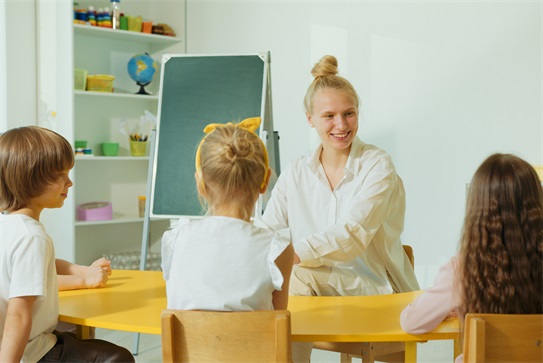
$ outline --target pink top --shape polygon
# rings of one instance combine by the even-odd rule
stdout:
[[[408,333],[416,335],[425,333],[433,330],[444,320],[452,314],[455,314],[459,306],[459,294],[454,291],[454,281],[459,257],[455,256],[446,264],[441,267],[435,280],[433,285],[406,307],[403,310],[400,317],[401,328]],[[463,363],[463,355],[461,354],[456,358],[455,363]]]

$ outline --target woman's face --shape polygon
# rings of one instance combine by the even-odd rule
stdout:
[[[306,114],[309,125],[317,130],[322,142],[324,149],[345,150],[349,150],[353,140],[356,136],[358,128],[358,112],[355,99],[345,91],[333,89],[325,89],[319,91],[314,95],[313,102],[313,110],[311,114]]]

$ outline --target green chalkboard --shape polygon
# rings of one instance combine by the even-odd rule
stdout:
[[[248,117],[261,116],[264,120],[266,98],[268,94],[267,85],[269,68],[267,54],[248,55],[164,55],[163,57],[156,138],[154,152],[151,199],[151,217],[199,216],[203,214],[203,210],[198,199],[194,178],[195,170],[194,162],[197,145],[204,135],[203,130],[208,123],[238,122]]]

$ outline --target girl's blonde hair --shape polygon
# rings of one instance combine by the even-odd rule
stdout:
[[[354,99],[357,110],[359,107],[359,98],[357,93],[351,83],[346,79],[338,75],[338,63],[336,58],[330,55],[326,55],[317,63],[316,63],[311,72],[314,78],[306,93],[304,100],[304,107],[307,113],[311,114],[313,110],[313,100],[314,96],[318,91],[326,89],[333,89],[343,91],[350,95]]]
[[[213,210],[219,207],[229,206],[235,207],[237,211],[242,213],[243,218],[248,219],[251,215],[268,170],[267,153],[264,145],[257,134],[235,124],[230,123],[217,127],[204,137],[200,145],[199,156],[200,164],[197,168],[201,183],[200,188],[204,190],[203,196],[208,209],[208,213],[213,214]]]
[[[466,313],[531,314],[541,314],[543,309],[542,291],[543,281],[543,193],[540,181],[534,168],[524,160],[509,154],[494,154],[487,158],[477,170],[470,184],[464,225],[460,242],[459,261],[459,288],[461,300],[459,315],[462,321]]]
[[[54,131],[36,126],[28,126],[9,130],[0,136],[0,211],[13,211],[23,208],[32,199],[41,195],[47,187],[57,180],[62,172],[72,168],[75,162],[73,149],[66,139]]]

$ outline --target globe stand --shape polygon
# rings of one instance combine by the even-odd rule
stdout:
[[[146,86],[150,84],[152,82],[150,82],[143,84],[139,82],[136,82],[140,87],[139,91],[135,94],[150,95],[150,93],[146,92],[144,88]]]

